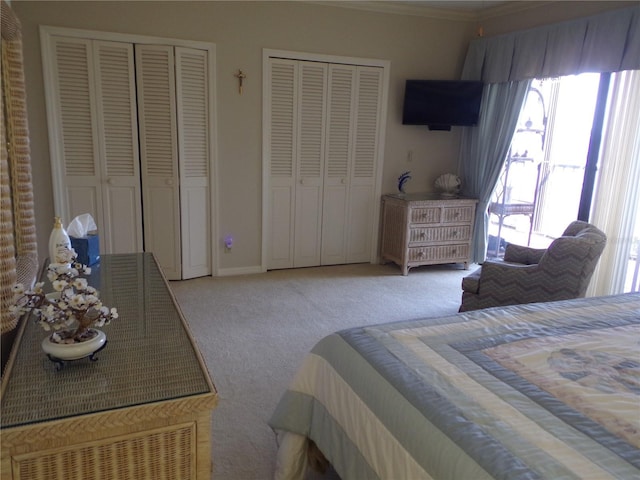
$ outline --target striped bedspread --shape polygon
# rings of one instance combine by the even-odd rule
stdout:
[[[313,348],[277,406],[269,423],[280,437],[276,478],[304,478],[307,439],[313,440],[343,480],[380,479],[576,479],[640,479],[640,293],[615,296],[481,310],[446,317],[386,324],[345,330],[326,337]]]

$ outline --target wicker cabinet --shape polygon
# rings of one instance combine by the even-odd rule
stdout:
[[[452,263],[463,263],[466,270],[470,262],[473,227],[477,200],[468,198],[443,198],[435,194],[384,195],[382,199],[383,205],[381,256],[383,261],[392,261],[401,267],[403,275],[407,275],[410,268],[422,265]]]
[[[93,268],[89,283],[99,287],[104,304],[118,308],[119,318],[106,327],[108,344],[93,363],[87,358],[67,363],[60,371],[42,352],[40,343],[45,334],[30,317],[23,323],[2,380],[2,396],[0,479],[54,480],[123,479],[149,480],[174,479],[211,480],[211,416],[217,401],[217,393],[200,354],[154,257],[144,254],[102,255],[100,264]]]

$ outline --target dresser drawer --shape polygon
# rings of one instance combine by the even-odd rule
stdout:
[[[414,247],[408,248],[408,262],[411,263],[418,262],[423,264],[444,262],[467,261],[469,256],[469,244],[455,244],[453,245],[442,245],[434,246]]]
[[[473,218],[475,211],[475,206],[461,206],[457,207],[444,207],[443,210],[442,223],[463,223],[465,222],[470,223]]]
[[[459,226],[437,227],[412,227],[410,230],[409,244],[433,243],[436,242],[440,243],[444,242],[461,241],[469,241],[471,237],[471,226],[467,225],[457,225]]]
[[[410,223],[415,224],[437,224],[441,222],[441,217],[442,207],[424,207],[420,208],[411,208]]]

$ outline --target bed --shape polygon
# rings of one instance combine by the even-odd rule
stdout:
[[[444,317],[360,327],[337,332],[322,339],[305,358],[289,388],[284,392],[268,424],[277,432],[278,448],[276,479],[304,479],[311,447],[317,447],[343,480],[358,479],[557,479],[640,479],[640,293],[613,296],[486,309]]]

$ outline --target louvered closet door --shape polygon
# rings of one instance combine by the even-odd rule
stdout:
[[[280,59],[269,59],[269,74],[271,98],[268,112],[271,128],[269,139],[270,177],[269,268],[286,268],[320,265],[322,199],[324,159],[324,127],[327,65],[322,63],[293,61]]]
[[[66,204],[63,211],[55,212],[63,217],[65,225],[75,216],[84,213],[90,213],[95,219],[100,232],[104,232],[104,226],[101,208],[102,198],[95,113],[95,92],[93,88],[93,53],[90,41],[63,37],[53,37],[51,43],[53,62],[54,99],[55,105],[54,109],[55,121],[57,125],[58,147],[55,158],[57,165],[52,165],[53,169],[61,168],[62,172],[62,188],[65,193]],[[105,252],[109,251],[105,241],[102,246]]]
[[[180,186],[182,265],[182,279],[211,275],[210,212],[210,153],[209,136],[210,124],[208,104],[209,95],[208,60],[206,51],[176,47],[176,80],[180,176]]]
[[[295,177],[296,171],[295,161],[296,145],[295,127],[298,119],[297,96],[298,63],[296,61],[271,58],[268,64],[269,70],[267,77],[270,100],[267,105],[270,130],[268,134],[268,160],[267,172],[270,180],[268,196],[269,205],[268,220],[267,269],[293,268],[294,248]]]
[[[267,133],[270,189],[269,196],[268,269],[371,261],[372,255],[376,168],[378,161],[377,147],[380,126],[383,68],[269,58],[268,90],[271,94],[267,113],[270,129]]]
[[[328,123],[326,168],[324,185],[322,259],[322,265],[364,262],[370,261],[373,237],[375,186],[382,78],[382,68],[342,65],[331,65],[329,73]]]
[[[379,154],[377,146],[380,129],[380,117],[383,76],[383,69],[375,67],[365,67],[359,66],[357,69],[355,118],[353,146],[353,161],[350,175],[348,207],[347,252],[346,263],[368,262],[371,256],[373,237],[374,213],[376,168]]]
[[[65,224],[77,215],[88,213],[95,219],[101,238],[101,252],[106,253],[126,253],[140,251],[142,247],[141,229],[132,223],[132,218],[139,217],[140,199],[137,184],[137,140],[135,130],[135,104],[132,100],[133,78],[131,45],[114,42],[95,42],[91,40],[53,36],[51,44],[53,61],[54,123],[57,127],[54,134],[57,138],[58,151],[54,152],[52,169],[62,169],[61,185],[55,184],[65,192],[66,203],[59,214],[63,215]]]
[[[141,221],[142,215],[135,91],[133,48],[132,44],[98,41],[94,41],[93,45],[96,71],[97,111],[97,123],[101,163],[103,218],[104,228],[101,240],[105,241],[109,251],[113,253],[128,253],[141,252],[143,248],[142,228]]]
[[[324,132],[327,64],[314,62],[300,62],[298,80],[298,116],[296,141],[297,151],[296,159],[297,181],[295,187],[294,267],[316,266],[320,264],[322,233],[322,211],[324,156]]]
[[[175,79],[173,47],[150,45],[135,45],[140,149],[142,177],[145,250],[155,254],[167,279],[181,279],[179,183],[176,119]]]
[[[352,121],[355,108],[355,97],[356,67],[345,65],[329,65],[326,152],[326,163],[323,200],[322,247],[321,265],[326,265],[347,263],[347,247],[348,209],[350,170],[351,166],[353,129]]]

